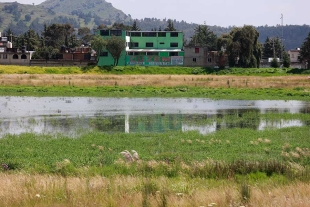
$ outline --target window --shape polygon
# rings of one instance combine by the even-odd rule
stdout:
[[[147,52],[147,55],[150,56],[158,56],[160,54],[157,52]]]
[[[135,54],[132,52],[127,52],[127,55],[132,56]]]
[[[100,30],[100,35],[103,36],[110,36],[109,30]]]
[[[212,62],[212,58],[208,58],[208,62]]]
[[[130,47],[139,47],[139,43],[137,42],[131,42],[130,45]]]
[[[131,37],[141,37],[141,32],[131,32]]]
[[[0,55],[0,60],[1,58],[1,53]]]
[[[27,56],[24,54],[22,54],[21,57],[21,59],[27,59]]]
[[[142,37],[156,37],[157,35],[157,33],[155,32],[142,32]]]
[[[199,53],[199,48],[195,48],[195,53]]]
[[[158,37],[166,37],[166,32],[158,32]]]
[[[161,46],[162,45],[166,44],[164,42],[160,42]]]
[[[7,54],[3,54],[3,59],[7,59]]]
[[[197,61],[196,58],[193,58],[193,62],[196,62]]]
[[[178,47],[178,43],[170,43],[170,47]]]
[[[170,35],[170,37],[178,37],[178,32],[171,32]]]
[[[134,55],[136,55],[145,56],[146,54],[146,52],[135,52]]]
[[[18,55],[16,54],[14,54],[13,57],[13,59],[18,59]]]
[[[108,52],[100,52],[100,56],[104,57],[108,57]]]
[[[146,47],[153,47],[153,42],[147,42],[146,45]]]
[[[122,30],[111,30],[110,32],[110,36],[122,36]]]
[[[171,52],[170,51],[169,56],[178,56],[178,52]]]

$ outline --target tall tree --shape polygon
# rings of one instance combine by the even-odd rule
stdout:
[[[263,46],[263,57],[266,58],[271,58],[269,57],[276,58],[282,58],[283,54],[285,50],[285,49],[281,41],[278,37],[275,37],[271,38],[267,37],[265,42]]]
[[[301,61],[305,62],[306,64],[308,70],[310,66],[309,67],[310,57],[310,31],[308,35],[308,36],[303,43],[300,49],[300,55]]]
[[[214,33],[214,32],[210,30],[208,26],[204,25],[198,25],[195,29],[195,33],[190,42],[189,43],[190,46],[194,46],[207,47],[210,51],[218,49],[217,48],[217,37]]]
[[[288,68],[290,67],[291,61],[290,63],[290,58],[287,52],[284,52],[283,55],[283,67]]]
[[[95,52],[96,50],[97,63],[99,60],[100,54],[104,49],[106,46],[107,42],[98,34],[96,35],[95,35],[91,41],[91,47]]]
[[[121,55],[122,51],[124,51],[126,46],[125,45],[125,40],[120,37],[114,36],[112,36],[105,41],[107,41],[106,48],[111,54],[114,60],[114,66],[117,66],[118,64],[119,59]]]
[[[137,22],[135,19],[131,28],[132,31],[139,31],[142,30],[138,27]]]
[[[88,27],[82,27],[78,29],[78,35],[80,36],[82,44],[89,44],[92,38],[91,31]]]
[[[66,38],[68,41],[68,38],[74,35],[74,29],[72,25],[68,24],[53,24],[49,26],[45,26],[43,34],[46,46],[51,46],[55,48],[59,48],[63,45],[66,44]],[[65,45],[68,46],[70,45]]]
[[[262,53],[261,45],[258,41],[259,34],[255,28],[253,26],[245,25],[244,27],[238,28],[233,28],[228,37],[230,36],[231,40],[226,42],[230,42],[230,43],[227,48],[226,52],[228,55],[229,60],[229,64],[231,67],[238,66],[238,67],[251,68],[259,67]]]
[[[173,21],[170,19],[168,19],[167,23],[168,23],[167,27],[163,30],[165,31],[176,31],[176,29],[175,29]]]

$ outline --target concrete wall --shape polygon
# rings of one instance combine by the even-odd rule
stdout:
[[[207,64],[207,48],[199,47],[184,47],[184,54],[185,52],[184,61],[184,66],[193,67],[205,67]]]
[[[31,53],[11,53],[3,52],[5,53],[0,53],[0,64],[5,65],[29,65],[31,57]]]

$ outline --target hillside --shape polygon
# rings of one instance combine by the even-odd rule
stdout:
[[[114,8],[111,3],[109,3],[103,0],[48,0],[38,5],[20,4],[16,2],[10,3],[0,3],[0,31],[4,31],[9,28],[16,34],[22,34],[30,28],[40,32],[43,30],[44,23],[48,24],[57,23],[69,23],[77,28],[86,26],[92,29],[101,24],[110,25],[116,22],[130,22],[131,18],[119,10]]]
[[[10,28],[16,36],[25,32],[30,28],[36,31],[40,34],[45,23],[49,25],[53,23],[69,23],[75,27],[75,28],[86,27],[93,29],[97,28],[100,24],[111,25],[115,22],[122,23],[126,25],[132,25],[133,20],[130,15],[126,15],[123,11],[114,8],[112,4],[103,0],[48,0],[38,5],[26,5],[15,2],[11,3],[0,3],[0,32],[4,32]],[[296,48],[301,46],[310,31],[309,25],[286,25],[283,29],[283,42],[287,50]],[[167,25],[167,19],[147,18],[137,20],[138,26],[143,30],[164,29]],[[259,41],[263,44],[267,37],[282,37],[282,28],[279,26],[261,26],[256,28],[260,34]],[[197,24],[189,23],[183,20],[173,20],[176,29],[184,32],[185,37],[188,41],[192,35]],[[224,33],[228,33],[233,27],[208,26],[218,36]]]
[[[88,25],[92,21],[98,21],[98,25],[103,22],[110,23],[115,21],[122,22],[130,20],[130,17],[125,14],[120,10],[113,7],[111,3],[107,2],[104,0],[47,0],[39,5],[39,6],[58,13],[76,16],[80,19],[83,19]]]

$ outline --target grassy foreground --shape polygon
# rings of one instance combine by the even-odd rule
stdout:
[[[285,206],[302,207],[310,206],[310,176],[309,127],[293,128],[261,131],[235,128],[221,131],[205,136],[194,132],[182,133],[122,134],[124,133],[110,134],[95,132],[87,133],[78,138],[63,137],[60,133],[56,136],[31,134],[9,135],[0,138],[0,180],[0,206],[53,206],[57,207],[70,206],[141,206],[145,207],[152,206],[230,206],[234,207],[247,206],[281,207]],[[281,69],[233,69],[218,71],[200,68],[125,67],[107,68],[90,67],[82,68],[75,67],[49,68],[10,66],[0,66],[0,94],[7,96],[98,96],[121,97],[202,97],[222,99],[255,99],[310,100],[310,82],[307,76],[294,74],[308,74],[308,71]],[[140,154],[140,160],[128,164],[119,153],[126,150],[135,150]],[[303,120],[309,121],[308,115],[303,113]],[[233,116],[231,121],[238,122]]]
[[[65,137],[58,135],[54,137],[47,135],[23,134],[18,136],[8,135],[0,139],[0,147],[1,162],[7,164],[9,169],[2,169],[0,186],[11,186],[0,188],[0,199],[4,206],[141,206],[270,206],[307,206],[309,202],[308,196],[310,183],[309,168],[310,161],[309,142],[310,131],[308,126],[301,128],[289,128],[277,130],[257,131],[246,129],[236,129],[222,130],[216,133],[204,136],[194,132],[187,133],[139,134],[108,134],[97,132],[87,133],[76,139]],[[129,163],[122,158],[120,151],[135,149],[139,154],[140,160]]]

